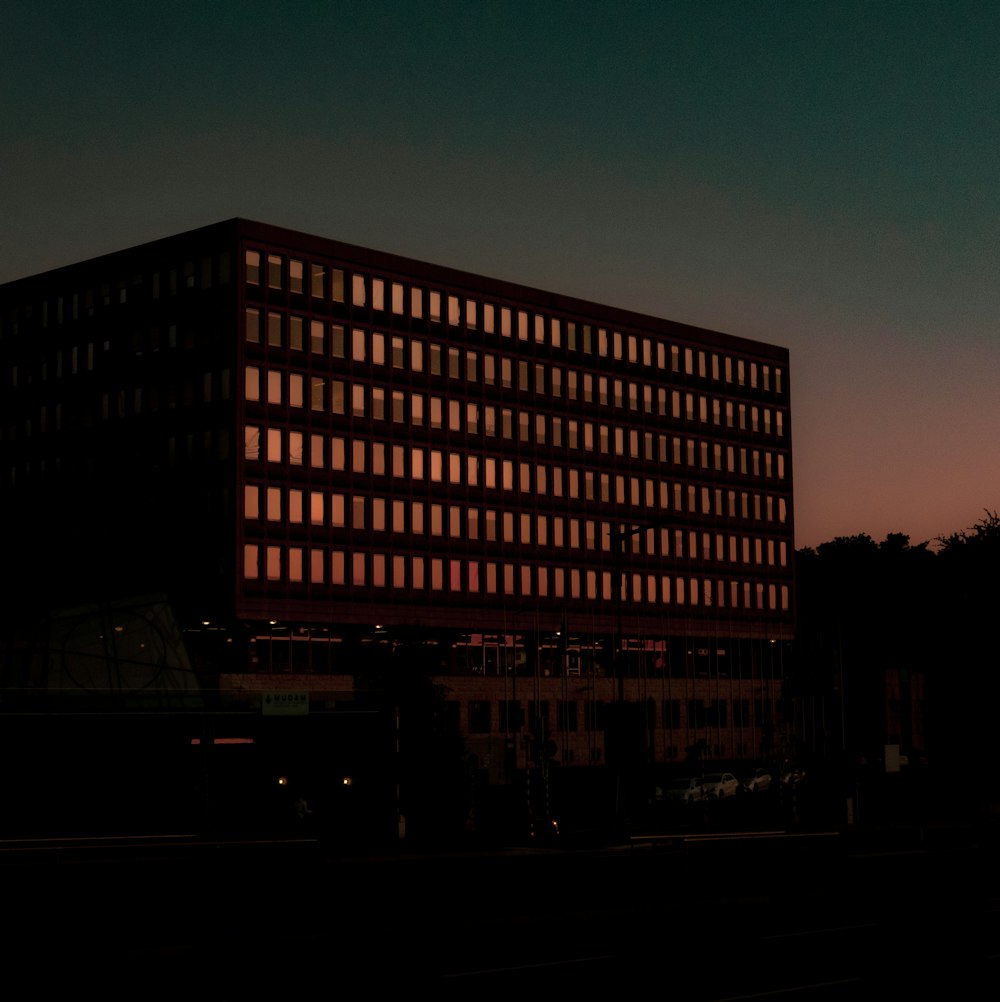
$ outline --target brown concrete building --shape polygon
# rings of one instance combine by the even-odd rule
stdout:
[[[774,752],[783,740],[779,690],[794,622],[792,461],[788,353],[782,348],[236,218],[0,286],[0,459],[4,544],[24,623],[39,611],[142,594],[166,595],[184,637],[184,658],[223,691],[280,688],[320,692],[327,678],[361,677],[373,651],[393,651],[438,680],[460,732],[473,744],[504,743],[508,766],[523,767],[544,734],[566,765],[605,762],[608,704],[637,705],[643,752],[652,763],[677,763],[696,742],[714,759],[750,759]],[[22,682],[37,670],[37,656],[21,649],[18,672]]]

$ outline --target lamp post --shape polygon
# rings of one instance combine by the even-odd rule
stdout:
[[[630,589],[625,569],[625,541],[652,528],[663,527],[668,523],[664,520],[628,525],[621,523],[610,531],[611,540],[615,547],[617,586],[616,611],[616,637],[612,652],[612,663],[616,684],[616,706],[612,718],[612,743],[616,760],[615,778],[616,808],[616,823],[620,833],[624,833],[625,812],[624,767],[625,749],[632,747],[626,738],[626,730],[635,719],[632,714],[626,714],[624,678],[626,664],[621,651],[624,646],[623,607],[626,594]]]
[[[610,530],[610,538],[615,545],[616,563],[616,575],[618,579],[616,606],[616,628],[617,632],[616,643],[613,649],[613,671],[617,681],[616,697],[619,704],[624,703],[624,667],[620,658],[620,649],[623,644],[623,607],[625,592],[630,591],[624,565],[625,541],[649,529],[661,527],[667,524],[664,520],[638,524],[630,527],[620,524],[618,528]]]

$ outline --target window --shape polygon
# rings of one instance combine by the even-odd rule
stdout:
[[[245,312],[245,316],[246,340],[251,343],[260,343],[261,337],[261,320],[260,313],[257,309],[247,308]]]
[[[268,282],[269,287],[275,289],[282,289],[282,258],[278,255],[269,254],[267,260]]]
[[[267,579],[273,581],[281,580],[281,548],[277,546],[266,546],[266,563]]]
[[[311,295],[316,298],[324,298],[325,294],[325,269],[323,265],[313,263],[310,267],[310,287]],[[314,580],[322,581],[322,578],[314,578]]]
[[[470,733],[485,734],[491,732],[491,703],[487,700],[472,700],[468,706],[468,727]]]
[[[245,386],[245,398],[249,401],[260,401],[260,371],[255,367],[246,367]]]
[[[561,731],[570,732],[576,732],[578,727],[577,716],[577,702],[573,700],[559,700],[557,703],[557,720],[556,729]]]
[[[247,250],[245,256],[246,280],[247,284],[260,285],[260,267],[261,257],[259,251]]]
[[[282,315],[277,313],[269,312],[267,316],[267,342],[270,347],[281,347],[282,343]]]
[[[244,547],[244,577],[248,579],[257,579],[259,576],[259,550],[257,545],[247,543]]]
[[[502,732],[519,731],[523,728],[525,721],[522,704],[517,700],[502,700],[499,704],[499,727]]]
[[[280,429],[268,429],[267,434],[267,461],[274,463],[282,463],[282,434]]]

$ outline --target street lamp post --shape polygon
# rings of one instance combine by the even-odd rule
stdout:
[[[624,831],[625,814],[624,763],[625,748],[630,746],[626,739],[625,730],[635,718],[625,712],[625,695],[624,678],[626,663],[623,653],[624,643],[623,608],[626,595],[630,590],[625,568],[625,544],[627,540],[650,529],[661,527],[668,523],[664,520],[628,526],[620,523],[617,528],[610,531],[611,540],[615,547],[617,584],[616,615],[616,637],[612,652],[612,667],[616,682],[616,707],[612,718],[613,726],[613,736],[612,740],[617,761],[615,773],[616,783],[616,822],[620,832]]]

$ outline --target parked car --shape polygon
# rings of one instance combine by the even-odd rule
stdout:
[[[782,776],[782,783],[789,787],[796,787],[805,780],[806,776],[804,768],[794,766],[787,769]]]
[[[770,788],[772,781],[771,773],[766,768],[757,768],[752,776],[745,782],[744,786],[747,792],[764,792]]]
[[[703,782],[702,777],[687,777],[667,781],[662,788],[662,797],[665,802],[678,804],[688,804],[704,799]]]
[[[740,791],[741,784],[734,774],[730,772],[708,774],[703,779],[702,794],[702,799],[720,799],[735,795]]]

